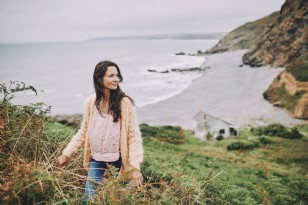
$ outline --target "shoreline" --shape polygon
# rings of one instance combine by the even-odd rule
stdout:
[[[195,79],[187,88],[180,93],[160,102],[142,107],[137,107],[139,123],[146,123],[150,125],[173,125],[180,126],[187,129],[193,129],[196,123],[193,119],[194,115],[201,110],[207,113],[220,118],[240,127],[255,126],[265,125],[269,123],[280,123],[286,125],[294,125],[307,123],[306,121],[292,118],[285,110],[275,107],[263,98],[262,94],[268,87],[272,81],[284,68],[275,68],[267,67],[252,68],[248,66],[240,66],[242,63],[241,59],[246,50],[235,51],[216,54],[206,55],[205,66],[212,67],[206,73],[199,78]]]
[[[272,123],[280,123],[287,126],[307,124],[307,120],[294,119],[285,110],[276,107],[264,99],[262,94],[268,87],[272,81],[284,68],[273,68],[266,66],[264,67],[252,68],[248,66],[240,66],[242,63],[241,59],[246,50],[235,51],[208,55],[203,57],[206,58],[202,67],[210,67],[206,72],[199,77],[195,79],[181,92],[174,94],[169,98],[155,103],[136,108],[139,123],[146,123],[154,126],[167,125],[180,126],[186,129],[194,129],[196,123],[193,119],[194,115],[201,110],[211,115],[222,119],[242,128],[254,126],[260,126]],[[61,114],[51,115],[51,117],[65,124],[71,124],[75,126],[82,121],[82,114],[77,113],[75,114]]]

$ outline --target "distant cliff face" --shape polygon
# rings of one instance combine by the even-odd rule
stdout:
[[[255,66],[270,65],[276,67],[285,67],[291,64],[298,59],[303,57],[307,53],[308,31],[307,23],[308,19],[308,14],[307,10],[308,6],[308,0],[286,0],[279,13],[279,16],[268,31],[265,32],[261,38],[259,38],[254,47],[249,50],[243,57],[243,62],[248,65]]]

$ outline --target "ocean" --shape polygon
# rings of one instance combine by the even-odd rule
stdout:
[[[13,103],[18,104],[24,104],[42,102],[51,107],[51,115],[82,113],[83,103],[87,96],[91,95],[94,91],[92,83],[92,76],[95,65],[100,61],[108,59],[118,63],[125,81],[120,85],[123,91],[135,100],[137,107],[143,107],[160,102],[180,93],[184,90],[196,79],[200,78],[205,72],[189,72],[185,73],[177,72],[162,73],[156,72],[149,72],[148,70],[164,71],[178,68],[182,69],[196,67],[203,67],[206,63],[204,57],[184,55],[175,55],[175,53],[183,52],[188,53],[195,53],[199,50],[205,50],[215,45],[218,40],[130,40],[103,40],[97,41],[21,44],[14,44],[0,45],[0,83],[4,83],[8,86],[10,81],[21,81],[28,85],[33,86],[39,91],[36,97],[33,92],[28,91],[16,94]]]

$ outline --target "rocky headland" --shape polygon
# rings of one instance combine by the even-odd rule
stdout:
[[[244,64],[256,67],[267,65],[274,67],[285,67],[286,69],[277,77],[263,94],[265,98],[276,106],[286,109],[293,117],[303,119],[308,119],[308,56],[307,51],[308,43],[308,1],[302,0],[286,0],[280,11],[258,20],[246,24],[234,30],[222,38],[214,47],[207,51],[203,52],[198,52],[198,55],[217,53],[234,50],[249,49],[243,56],[242,60]]]

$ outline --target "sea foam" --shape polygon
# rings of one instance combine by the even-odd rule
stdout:
[[[204,65],[205,61],[205,57],[185,56],[171,56],[170,62],[164,62],[160,64],[152,65],[146,68],[141,72],[133,76],[126,82],[122,86],[128,93],[132,93],[132,96],[135,100],[138,107],[142,107],[160,102],[176,95],[180,93],[184,90],[196,79],[202,76],[205,72],[199,72],[193,71],[184,73],[171,71],[171,69],[186,69],[196,67],[200,67]],[[154,70],[158,72],[150,72],[147,70]],[[166,73],[161,73],[161,72],[169,71]]]

